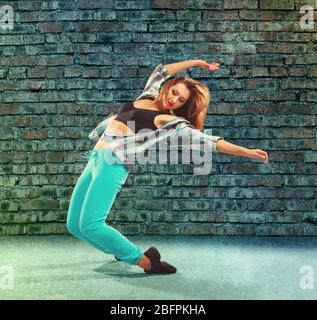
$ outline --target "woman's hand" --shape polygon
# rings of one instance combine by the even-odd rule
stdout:
[[[203,60],[196,60],[196,66],[201,68],[204,69],[211,71],[217,70],[221,69],[219,67],[220,64],[215,62],[209,63]]]
[[[257,158],[261,160],[265,163],[268,163],[268,156],[267,152],[264,151],[260,149],[253,149],[248,152],[248,157],[251,158]]]

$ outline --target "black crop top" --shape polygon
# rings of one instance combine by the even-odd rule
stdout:
[[[144,109],[134,107],[133,102],[125,102],[120,108],[117,115],[114,119],[123,123],[126,125],[135,133],[138,133],[139,130],[147,128],[148,129],[155,130],[159,129],[154,125],[154,118],[160,114],[165,114],[160,111]],[[134,125],[133,123],[128,124],[127,121],[134,121]],[[135,127],[135,132],[134,131],[133,124]]]

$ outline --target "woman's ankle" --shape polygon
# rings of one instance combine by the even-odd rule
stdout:
[[[150,270],[151,266],[151,262],[149,258],[144,255],[143,255],[141,259],[138,264],[138,266],[146,270]]]

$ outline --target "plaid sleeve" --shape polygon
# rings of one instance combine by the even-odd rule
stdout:
[[[98,123],[98,124],[90,133],[88,137],[90,137],[88,138],[94,142],[97,142],[102,135],[104,131],[107,127],[108,124],[110,120],[114,119],[116,116],[116,114],[108,117],[102,121]]]
[[[181,124],[178,128],[178,134],[182,137],[189,139],[190,143],[190,149],[195,150],[201,150],[201,143],[206,144],[207,144],[208,149],[212,151],[213,152],[219,153],[219,152],[216,147],[217,140],[224,139],[224,137],[222,136],[217,136],[205,133],[197,129],[193,126],[188,124]],[[205,131],[209,131],[211,130],[207,130]]]
[[[163,64],[159,64],[154,70],[150,76],[146,84],[142,94],[135,100],[137,100],[144,96],[152,96],[156,97],[158,94],[162,83],[167,79],[171,77],[167,70],[164,66]]]

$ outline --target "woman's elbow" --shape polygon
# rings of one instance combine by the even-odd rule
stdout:
[[[225,141],[224,138],[220,138],[222,139],[217,140],[215,144],[215,148],[217,153],[222,153],[223,149],[222,148],[222,141]]]

